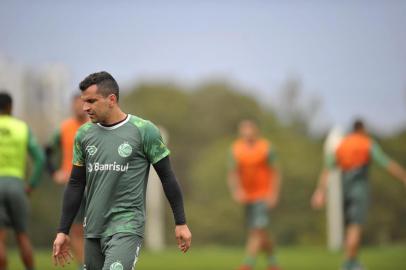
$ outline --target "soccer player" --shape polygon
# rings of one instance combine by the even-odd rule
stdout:
[[[72,116],[64,121],[62,123],[55,133],[51,143],[46,149],[47,159],[47,167],[55,182],[60,185],[66,185],[69,179],[70,173],[72,166],[73,152],[74,138],[76,133],[80,126],[87,122],[88,120],[87,114],[83,110],[83,102],[80,97],[80,95],[74,95],[72,102]],[[85,199],[84,197],[71,229],[71,241],[75,257],[79,265],[83,266],[83,243],[84,245],[83,236],[83,223],[84,215]],[[61,162],[59,168],[57,169],[53,162],[53,155],[56,151],[61,153]]]
[[[84,225],[85,247],[85,270],[135,269],[135,264],[138,258],[144,233],[145,214],[145,195],[150,164],[153,165],[159,176],[165,193],[171,206],[176,224],[175,231],[178,246],[183,253],[189,249],[191,242],[191,233],[186,223],[181,191],[171,167],[169,156],[169,151],[163,142],[158,129],[151,122],[123,112],[119,106],[119,88],[114,78],[108,73],[104,71],[88,75],[79,85],[84,103],[83,107],[92,122],[84,124],[78,131],[75,138],[72,172],[64,195],[61,222],[54,242],[53,251],[55,265],[63,265],[70,260],[69,231],[73,220],[79,207],[86,186],[86,201]]]
[[[37,186],[40,180],[41,174],[45,161],[45,156],[27,124],[11,116],[12,108],[12,99],[10,95],[2,91],[0,94],[0,269],[7,269],[6,246],[6,227],[11,227],[15,231],[16,237],[22,260],[27,270],[34,270],[34,263],[33,252],[30,240],[27,233],[27,225],[29,208],[27,195]],[[30,179],[27,184],[24,180],[26,169],[26,161],[27,151],[32,158],[34,163],[32,174]]]
[[[273,251],[273,246],[269,238],[266,228],[269,222],[269,211],[277,205],[279,198],[280,185],[281,179],[279,170],[275,163],[276,161],[276,156],[273,145],[267,140],[260,137],[257,125],[252,120],[244,120],[239,125],[239,137],[232,146],[231,161],[228,177],[228,183],[233,197],[235,201],[245,206],[246,215],[248,230],[248,237],[246,245],[246,256],[239,270],[249,270],[254,269],[257,255],[262,251],[266,253],[268,261],[268,270],[279,270]]]
[[[344,270],[359,270],[363,269],[357,258],[361,240],[362,228],[366,220],[369,197],[369,187],[368,174],[369,166],[372,160],[379,164],[395,177],[401,179],[406,185],[406,172],[399,164],[392,160],[383,152],[381,148],[367,133],[361,120],[356,120],[353,126],[353,132],[346,136],[339,145],[334,155],[326,157],[326,166],[321,173],[318,185],[312,197],[312,206],[317,209],[321,208],[325,202],[328,175],[330,169],[337,167],[341,170],[342,177],[344,216],[346,229],[345,240],[345,254],[346,258],[342,268]]]

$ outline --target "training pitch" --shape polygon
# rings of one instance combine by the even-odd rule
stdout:
[[[153,253],[145,250],[141,252],[141,255],[136,270],[231,270],[235,270],[241,261],[243,254],[243,250],[235,248],[213,247],[201,247],[193,246],[191,250],[185,255],[173,249],[157,253]],[[338,270],[341,263],[342,253],[331,253],[320,247],[283,247],[278,249],[277,256],[283,270]],[[368,247],[363,249],[360,258],[368,270],[406,270],[406,245],[397,245],[399,246],[377,247]],[[62,268],[55,268],[52,263],[50,250],[37,250],[36,255],[36,269],[46,270],[55,269],[77,270],[76,266],[71,264]],[[14,270],[23,269],[17,251],[12,251],[9,255],[9,269]],[[264,257],[259,257],[256,270],[265,270]]]

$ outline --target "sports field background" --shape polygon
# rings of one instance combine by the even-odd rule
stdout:
[[[143,250],[137,265],[137,270],[235,270],[241,260],[243,253],[243,249],[218,247],[213,247],[194,247],[185,255],[174,249],[170,249],[166,251],[157,253],[153,253]],[[341,263],[342,253],[328,253],[324,247],[318,247],[310,246],[306,247],[279,248],[278,253],[278,258],[283,269],[286,270],[338,270]],[[361,258],[368,270],[406,270],[406,245],[400,245],[398,246],[372,247],[365,248],[361,254]],[[43,249],[36,252],[37,269],[42,270],[60,269],[73,270],[77,269],[76,265],[72,264],[62,268],[57,268],[52,265],[51,254],[50,250]],[[10,265],[9,269],[15,270],[24,269],[17,257],[16,251],[12,251],[10,258]],[[259,258],[256,270],[265,269],[264,258]]]
[[[235,269],[243,258],[246,233],[244,226],[244,208],[232,201],[226,179],[230,146],[236,138],[236,128],[241,119],[254,119],[260,127],[262,136],[270,140],[275,147],[283,179],[280,202],[271,214],[270,230],[277,243],[280,262],[284,270],[338,270],[344,253],[329,253],[326,248],[326,213],[311,209],[310,200],[323,164],[323,145],[325,136],[334,125],[341,124],[342,131],[348,131],[353,118],[362,117],[373,137],[390,157],[406,167],[406,68],[404,58],[406,54],[405,1],[332,1],[198,1],[178,1],[159,4],[154,1],[72,1],[44,1],[40,4],[28,5],[22,1],[0,1],[0,33],[3,38],[0,47],[0,88],[12,93],[15,102],[14,115],[27,122],[41,145],[46,145],[63,119],[70,115],[70,96],[78,91],[78,83],[88,74],[102,70],[110,71],[120,84],[120,104],[124,111],[152,121],[168,131],[172,165],[183,190],[188,223],[193,233],[193,246],[189,254],[184,256],[173,249],[173,216],[166,201],[165,234],[168,250],[161,253],[142,252],[137,270],[211,270]],[[370,176],[371,203],[364,231],[361,259],[370,270],[406,270],[406,187],[378,166],[372,165]],[[50,250],[59,222],[63,189],[52,181],[49,174],[44,173],[41,184],[30,196],[31,210],[29,232],[36,251],[37,270],[53,269]],[[23,270],[11,231],[8,240],[10,270]],[[261,261],[256,270],[265,268]],[[64,269],[73,270],[77,268],[70,266]]]

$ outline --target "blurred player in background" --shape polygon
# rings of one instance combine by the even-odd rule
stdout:
[[[10,227],[15,231],[17,242],[24,265],[27,270],[34,270],[34,262],[32,246],[27,233],[27,227],[29,207],[27,195],[37,186],[40,180],[41,174],[45,161],[45,157],[43,151],[37,143],[30,129],[26,123],[11,116],[12,108],[12,99],[9,94],[1,92],[0,95],[0,269],[7,269],[6,246],[6,227]],[[27,184],[24,180],[26,169],[26,162],[27,152],[32,158],[34,163],[31,177]]]
[[[263,250],[268,257],[268,270],[279,270],[273,251],[273,246],[266,229],[269,223],[269,211],[277,205],[279,199],[280,185],[280,172],[275,164],[276,156],[273,146],[269,141],[259,136],[259,131],[256,123],[251,120],[244,120],[239,125],[239,137],[232,146],[231,160],[228,177],[228,184],[234,200],[239,203],[245,205],[246,216],[246,220],[248,228],[248,237],[246,245],[246,256],[239,270],[249,270],[254,269],[257,256]]]
[[[55,182],[60,185],[66,185],[69,180],[70,173],[72,168],[73,152],[74,138],[76,133],[80,126],[87,122],[88,118],[86,114],[83,110],[83,102],[80,97],[80,95],[75,95],[72,100],[71,108],[73,116],[62,122],[61,126],[57,130],[54,135],[51,144],[46,148],[47,160],[47,168]],[[84,254],[83,253],[83,221],[84,217],[85,197],[82,201],[81,206],[76,216],[70,232],[73,250],[76,259],[79,265],[82,266]],[[59,152],[61,156],[61,163],[57,169],[53,162],[55,159],[54,154]]]
[[[326,166],[321,173],[319,182],[312,198],[312,206],[317,209],[322,207],[325,203],[329,170],[338,167],[341,171],[342,178],[344,215],[346,229],[345,240],[345,251],[346,259],[342,268],[344,270],[359,270],[363,269],[357,258],[358,253],[361,240],[362,228],[366,219],[369,200],[369,185],[368,176],[369,166],[372,160],[379,164],[391,174],[402,181],[406,184],[406,172],[399,164],[392,160],[383,152],[381,148],[367,133],[362,120],[356,120],[353,126],[353,132],[346,136],[339,145],[336,151],[335,155],[327,156],[326,161]]]

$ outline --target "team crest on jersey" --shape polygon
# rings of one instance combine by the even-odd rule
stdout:
[[[125,158],[131,155],[132,151],[132,148],[130,144],[127,143],[129,142],[125,142],[121,144],[118,148],[118,152],[121,157]]]
[[[122,264],[120,263],[122,262],[117,261],[110,265],[110,270],[122,270],[124,269]]]
[[[87,150],[88,155],[93,156],[97,151],[97,147],[93,145],[88,146],[86,148],[86,152]]]

